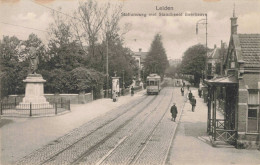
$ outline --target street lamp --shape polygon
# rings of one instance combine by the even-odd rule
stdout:
[[[207,33],[208,35],[207,30],[207,23],[208,25],[207,19],[207,15],[206,13],[206,18],[204,19],[200,19],[202,20],[197,21],[196,26],[196,34],[198,34],[198,25],[201,24],[206,25],[206,53],[205,68],[205,73],[204,71],[205,77],[204,78],[206,78],[206,74],[207,64]],[[203,81],[204,81],[203,76],[203,73],[202,76]]]
[[[106,88],[106,97],[108,98],[109,97],[108,94],[109,88],[108,90],[109,86],[109,81],[108,66],[108,33],[106,33],[106,81],[107,79]]]

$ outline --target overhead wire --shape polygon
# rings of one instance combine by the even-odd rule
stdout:
[[[48,9],[56,12],[64,15],[74,19],[81,20],[79,18],[69,15],[60,11],[47,6],[41,4],[41,3],[33,1],[34,0],[29,0],[32,2],[37,5],[44,7]]]
[[[58,13],[61,14],[62,14],[68,17],[78,20],[80,20],[79,18],[71,16],[67,14],[62,12],[49,7],[41,4],[32,0],[29,0],[32,2],[37,5],[41,6],[53,11]],[[0,23],[13,26],[20,27],[28,29],[30,29],[34,30],[48,33],[49,31],[44,30],[30,27],[25,26],[21,25],[14,24],[1,21],[0,22]]]
[[[0,21],[0,23],[14,26],[18,27],[22,27],[23,28],[35,30],[45,32],[49,33],[48,32],[48,31],[34,28],[24,26],[20,25],[13,24]]]

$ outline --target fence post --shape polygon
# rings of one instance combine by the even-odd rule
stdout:
[[[68,102],[68,110],[70,111],[71,110],[70,105],[70,99]]]
[[[63,108],[62,97],[61,99],[61,108]]]
[[[15,99],[15,108],[17,104],[16,103],[16,96]]]
[[[1,113],[0,111],[1,115],[3,115],[3,111],[2,102],[1,100],[0,105],[1,103],[0,107]]]
[[[57,116],[57,102],[55,102],[55,113]]]
[[[30,101],[30,118],[32,115],[32,105]]]

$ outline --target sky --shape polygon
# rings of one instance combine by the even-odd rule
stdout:
[[[206,45],[206,28],[205,24],[198,24],[198,34],[196,34],[196,23],[201,19],[200,23],[204,23],[205,16],[185,16],[185,13],[194,13],[203,14],[207,13],[207,27],[208,35],[207,39],[209,49],[215,46],[220,47],[221,40],[228,44],[230,36],[230,18],[233,14],[235,8],[235,14],[238,18],[238,33],[260,33],[260,0],[174,0],[97,0],[101,3],[105,1],[109,1],[113,4],[123,4],[122,13],[131,14],[141,14],[138,16],[121,16],[120,25],[122,28],[126,23],[131,25],[131,29],[124,37],[124,44],[132,50],[137,52],[140,48],[145,52],[149,50],[154,37],[157,33],[161,34],[163,43],[168,59],[180,59],[185,51],[191,46],[199,43]],[[48,42],[47,28],[52,21],[50,8],[55,9],[62,8],[62,12],[71,15],[77,8],[78,4],[78,0],[0,0],[0,40],[4,36],[16,36],[20,39],[26,40],[29,34],[34,33],[38,35],[44,42]],[[182,14],[182,16],[159,16],[160,13],[175,14]],[[167,7],[172,10],[157,10],[163,7]],[[156,14],[156,16],[149,16],[149,14]],[[22,28],[28,27],[33,29]]]

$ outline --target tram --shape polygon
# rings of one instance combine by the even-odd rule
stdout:
[[[159,75],[157,74],[151,74],[148,76],[147,77],[146,81],[147,79],[146,85],[147,93],[148,95],[152,94],[156,94],[158,95],[161,89],[161,79]]]

